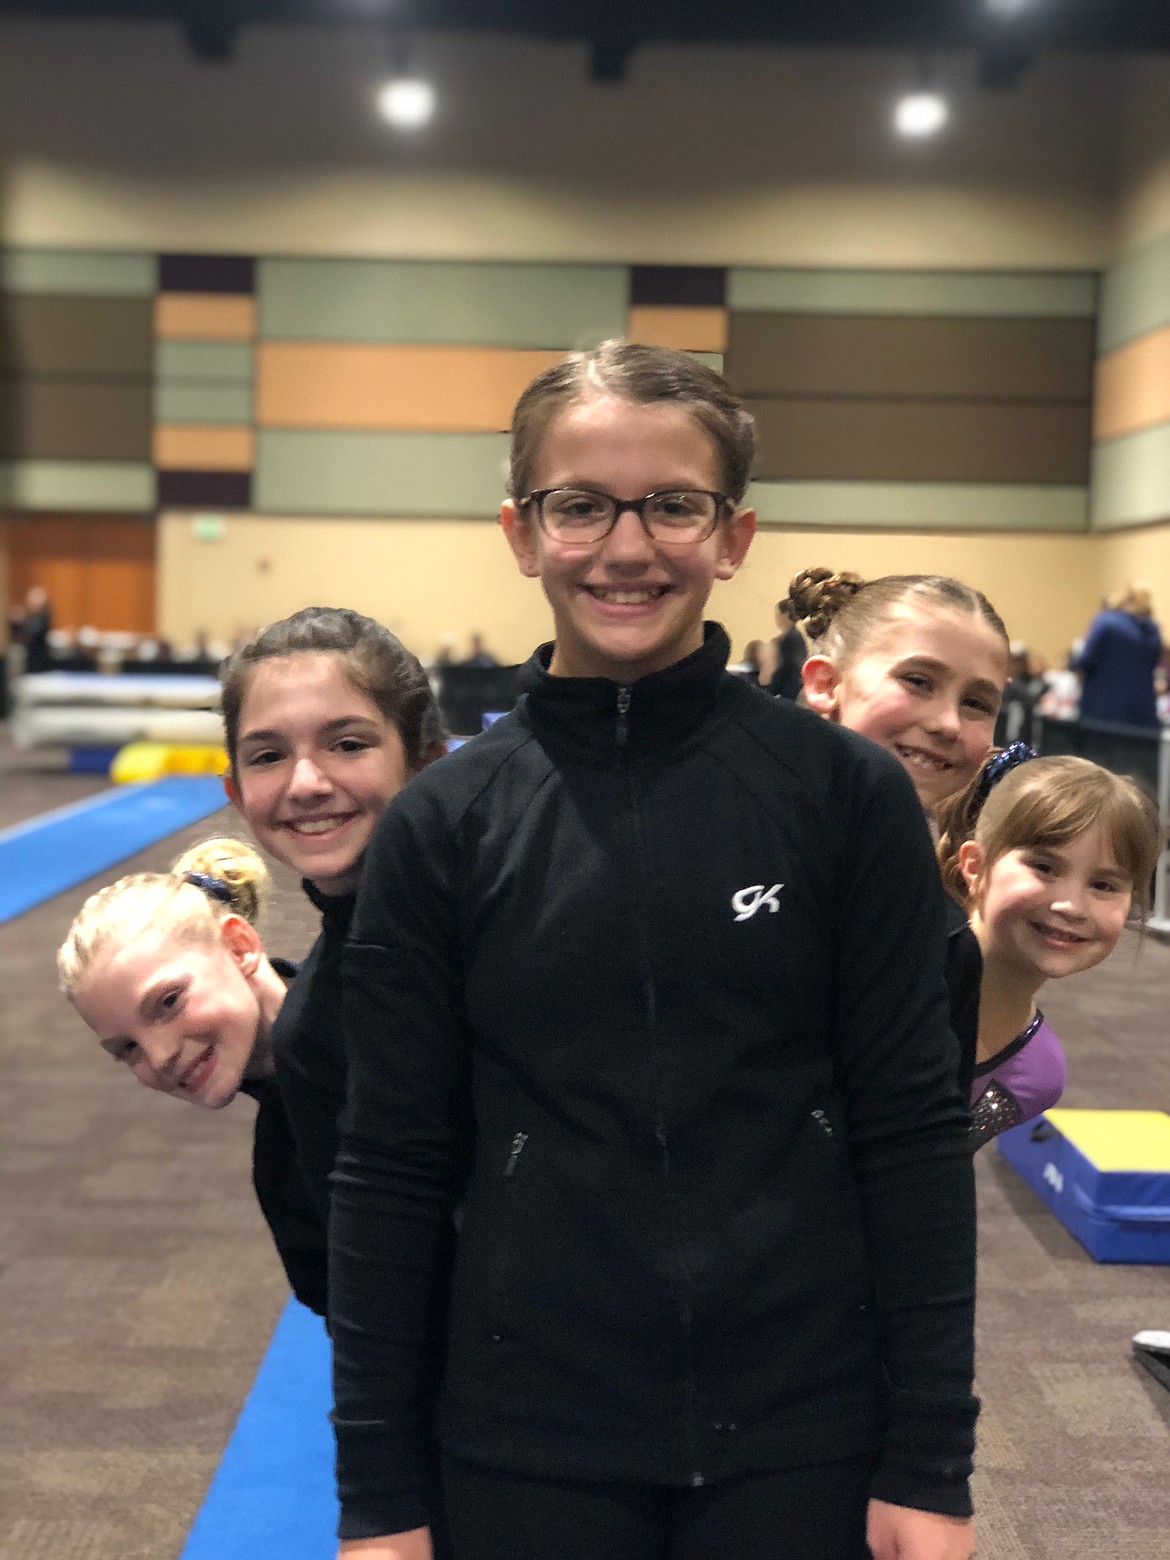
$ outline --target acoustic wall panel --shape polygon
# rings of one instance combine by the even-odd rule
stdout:
[[[732,311],[753,311],[954,315],[1091,317],[1096,313],[1096,273],[1010,273],[748,268],[733,268],[728,272],[727,303]]]
[[[249,425],[182,424],[157,424],[153,436],[153,457],[156,467],[174,470],[236,472],[250,471],[254,465],[255,449],[255,433]]]
[[[159,290],[164,293],[252,294],[255,289],[255,260],[250,257],[208,254],[162,254],[158,258]]]
[[[1098,351],[1105,355],[1129,341],[1170,324],[1170,235],[1166,235],[1125,257],[1105,274],[1102,282],[1098,328]]]
[[[149,460],[151,438],[151,395],[149,382],[42,379],[0,381],[0,454],[35,460]]]
[[[1088,494],[1084,486],[1054,486],[940,483],[790,482],[756,481],[747,494],[762,523],[818,529],[840,527],[941,530],[1084,531],[1087,522]]]
[[[684,350],[723,353],[726,347],[729,326],[727,311],[719,307],[704,307],[632,305],[629,311],[625,334],[632,341]]]
[[[1170,331],[1170,327],[1140,337],[1098,360],[1093,431],[1095,439],[1108,439],[1170,420]]]
[[[177,509],[181,507],[248,509],[251,505],[252,477],[250,471],[160,470],[157,475],[157,504]]]
[[[126,377],[150,380],[152,356],[151,306],[149,300],[136,298],[14,294],[0,297],[0,373],[26,375],[84,375],[109,380]]]
[[[800,395],[1031,400],[1087,401],[1091,392],[1094,354],[1093,323],[1090,319],[1043,319],[889,315],[746,312],[732,314],[724,373],[739,395]]]
[[[254,372],[254,348],[250,343],[240,342],[174,340],[160,340],[154,345],[154,374],[159,380],[251,384]]]
[[[147,464],[72,460],[0,462],[0,504],[19,509],[59,511],[148,511],[154,509],[155,481],[153,469]]]
[[[259,263],[260,334],[267,339],[298,341],[428,342],[525,348],[574,349],[623,333],[628,293],[628,270],[624,266],[272,259]]]
[[[756,419],[760,446],[755,471],[763,479],[1023,483],[1079,485],[1088,479],[1089,407],[929,401],[882,402],[785,399],[747,402]]]
[[[562,360],[563,353],[469,347],[267,342],[258,347],[256,417],[260,425],[275,427],[482,431],[497,432],[507,430],[515,401],[533,377]]]
[[[160,382],[154,386],[154,417],[159,423],[250,423],[252,415],[252,385],[185,382]]]
[[[253,297],[210,293],[189,292],[185,293],[161,293],[155,298],[154,333],[160,339],[227,341],[249,341],[256,335],[256,302]]]
[[[508,440],[503,434],[264,430],[260,431],[254,491],[255,508],[270,513],[466,518],[494,518],[504,493]]]
[[[34,249],[0,249],[0,290],[7,293],[62,294],[83,297],[152,297],[157,288],[157,261],[154,255]]]
[[[722,267],[635,265],[630,269],[630,307],[649,306],[708,308],[722,308],[726,302],[727,286],[727,270]]]
[[[1093,527],[1104,529],[1170,520],[1170,423],[1097,444],[1093,449],[1091,521]]]

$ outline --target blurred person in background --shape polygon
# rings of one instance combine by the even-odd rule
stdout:
[[[759,685],[773,695],[795,701],[802,690],[801,670],[807,655],[807,647],[804,638],[786,611],[784,602],[779,602],[775,609],[775,620],[778,633],[769,646],[759,677]]]
[[[42,586],[32,586],[27,593],[24,603],[12,609],[9,616],[10,629],[13,641],[23,647],[25,656],[25,673],[45,672],[52,667],[53,661],[48,639],[52,628],[52,611],[48,593]]]
[[[1154,618],[1150,590],[1131,582],[1107,599],[1104,607],[1094,619],[1073,668],[1082,675],[1080,718],[1143,727],[1158,726],[1154,676],[1162,651],[1161,634]]]

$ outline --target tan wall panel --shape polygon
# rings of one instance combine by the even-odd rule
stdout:
[[[255,435],[251,428],[237,425],[184,424],[155,426],[153,437],[153,459],[156,467],[172,470],[201,470],[246,471],[253,469],[255,461]]]
[[[1105,533],[1099,536],[1098,578],[1102,597],[1128,582],[1144,584],[1153,592],[1155,616],[1160,620],[1164,638],[1170,638],[1170,524],[1156,524]]]
[[[724,372],[739,394],[797,394],[988,398],[1087,399],[1091,390],[1094,349],[1093,319],[1052,319],[760,313],[732,312]]]
[[[157,338],[168,339],[241,341],[253,339],[256,333],[256,299],[250,296],[191,293],[164,293],[157,296],[154,305],[154,331]]]
[[[539,585],[520,577],[497,526],[486,522],[228,517],[222,542],[197,541],[190,516],[164,514],[160,521],[160,631],[180,643],[201,627],[225,638],[318,601],[357,608],[385,621],[418,653],[431,655],[447,635],[463,646],[470,631],[483,631],[496,654],[505,660],[520,660],[552,632],[550,615]],[[770,636],[773,604],[799,569],[819,565],[855,570],[866,577],[892,572],[952,573],[985,591],[1004,616],[1011,634],[1058,658],[1090,619],[1102,592],[1095,565],[1098,538],[1085,536],[785,531],[771,528],[759,533],[743,569],[730,584],[716,588],[709,612],[727,625],[737,655],[749,638]]]
[[[121,461],[143,460],[149,457],[151,418],[151,394],[149,381],[65,381],[34,379],[0,384],[0,451],[27,459]]]
[[[634,305],[629,310],[626,335],[630,341],[685,350],[721,353],[725,351],[728,332],[728,314],[725,308],[643,305]]]
[[[257,352],[257,422],[268,427],[502,432],[509,426],[512,409],[519,394],[538,373],[562,360],[564,353],[504,349],[433,346],[267,342]]]
[[[933,481],[1062,484],[1078,484],[1088,480],[1090,413],[1087,406],[934,402],[874,402],[827,399],[819,401],[781,400],[747,402],[757,420],[760,448],[755,474],[762,479]]]
[[[1101,358],[1097,363],[1092,436],[1099,440],[1115,437],[1170,420],[1170,331],[1169,327],[1136,340]]]
[[[12,591],[21,595],[33,584],[42,584],[50,593],[55,625],[147,633],[154,632],[156,603],[155,530],[154,522],[137,517],[100,514],[48,514],[12,521],[9,526]]]

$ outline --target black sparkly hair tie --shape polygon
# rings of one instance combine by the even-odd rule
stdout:
[[[1030,745],[1022,741],[1015,741],[1006,747],[986,764],[979,785],[977,794],[980,805],[985,802],[992,789],[1010,772],[1026,762],[1036,759],[1039,755]]]
[[[183,874],[185,881],[199,888],[210,896],[228,905],[233,903],[233,894],[230,885],[223,879],[211,874],[200,872],[187,872]]]

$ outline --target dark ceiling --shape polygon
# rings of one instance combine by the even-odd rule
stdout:
[[[109,18],[176,21],[198,53],[209,58],[228,58],[240,28],[282,22],[330,25],[381,22],[396,29],[498,31],[547,39],[580,40],[591,44],[595,76],[620,76],[626,57],[641,44],[658,42],[762,44],[781,47],[824,46],[972,50],[983,59],[985,79],[994,86],[997,60],[1005,76],[1046,50],[1138,51],[1170,49],[1170,0],[639,0],[637,0],[0,0],[0,13],[52,19]]]

